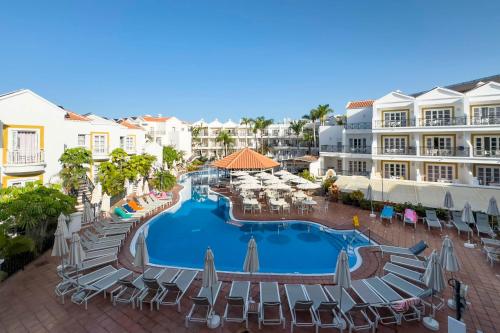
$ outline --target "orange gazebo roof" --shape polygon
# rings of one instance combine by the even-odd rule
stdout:
[[[221,159],[212,163],[213,166],[218,168],[232,170],[258,170],[267,169],[279,166],[280,164],[273,160],[249,148],[244,148]]]

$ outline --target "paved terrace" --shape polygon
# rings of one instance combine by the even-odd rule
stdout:
[[[89,309],[67,302],[63,306],[53,292],[54,286],[60,281],[54,270],[59,260],[50,256],[50,250],[21,271],[0,285],[0,332],[90,332],[94,333],[105,332],[210,332],[205,326],[192,324],[188,330],[184,326],[184,318],[189,306],[189,296],[194,296],[201,284],[201,273],[183,300],[181,314],[172,307],[163,307],[158,311],[150,311],[147,307],[141,311],[125,305],[112,306],[108,298],[97,296],[89,302]],[[459,279],[470,285],[468,300],[472,303],[466,312],[464,317],[470,331],[496,332],[500,326],[500,266],[492,267],[487,264],[484,255],[479,249],[467,249],[463,247],[464,238],[458,238],[455,230],[434,231],[430,232],[419,223],[416,231],[395,221],[392,225],[383,224],[378,220],[371,220],[367,211],[336,203],[329,203],[328,212],[317,212],[305,216],[294,214],[284,216],[288,219],[308,219],[335,228],[351,228],[351,217],[356,214],[360,217],[361,230],[370,230],[371,236],[379,242],[401,246],[410,246],[422,239],[426,240],[432,248],[439,248],[444,234],[449,234],[454,242],[457,254],[462,265],[462,270],[458,275]],[[353,273],[353,279],[363,278],[382,273],[381,268],[387,258],[381,258],[379,253],[366,249],[362,254],[364,261],[362,267]],[[331,283],[331,277],[281,277],[261,275],[253,278],[254,283],[261,280],[277,280],[281,283]],[[419,322],[410,322],[399,327],[391,326],[387,327],[379,325],[379,332],[403,331],[407,333],[428,331]],[[261,332],[289,332],[289,324],[290,316],[284,289],[280,286],[282,300],[288,327],[284,330],[276,326],[264,326]],[[237,218],[257,220],[281,219],[282,215],[258,214],[242,214],[240,206],[236,205],[234,212]],[[224,283],[216,308],[217,313],[222,314],[224,307],[224,299],[229,291],[230,283]],[[136,270],[130,263],[131,258],[127,243],[123,248],[120,258],[120,265]],[[453,315],[452,311],[447,308],[438,312],[437,318],[441,324],[441,332],[447,332],[446,315]],[[216,332],[244,332],[242,324],[227,324],[222,328],[218,328]],[[220,279],[227,281],[231,279],[249,279],[244,275],[236,275],[220,274]],[[250,332],[258,332],[256,315],[250,315]],[[254,299],[258,300],[257,284],[254,284],[252,291]],[[314,332],[313,328],[296,329],[295,332]],[[451,290],[446,290],[444,297],[451,297]],[[333,331],[325,329],[321,332]],[[431,252],[428,248],[426,255]],[[321,197],[315,200],[322,201]]]

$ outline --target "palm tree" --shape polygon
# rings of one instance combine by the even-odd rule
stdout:
[[[248,136],[247,138],[248,130],[248,126],[253,124],[253,120],[252,118],[242,117],[240,121],[240,124],[245,126],[245,144],[247,148],[248,146]]]
[[[324,125],[326,118],[327,115],[334,112],[329,106],[329,104],[320,105],[316,108],[316,110],[318,118],[320,121],[320,125]]]
[[[304,119],[308,120],[312,123],[313,131],[313,138],[314,146],[316,146],[316,134],[315,123],[318,118],[318,113],[316,109],[311,109],[313,110],[310,110],[309,114],[304,115],[303,118]]]
[[[308,153],[310,156],[311,152],[311,144],[314,140],[314,136],[309,132],[304,132],[303,136],[303,140],[308,144]]]
[[[258,130],[260,134],[261,142],[261,152],[263,155],[264,151],[264,145],[263,136],[264,130],[265,130],[274,122],[273,119],[267,119],[263,116],[259,116],[261,117],[257,117],[254,121],[254,132],[256,135],[256,130]]]
[[[303,130],[303,128],[306,123],[306,121],[304,120],[299,120],[295,121],[292,121],[289,126],[289,129],[294,133],[296,138],[297,152],[299,151],[299,137]]]
[[[230,134],[228,131],[224,130],[222,130],[218,135],[215,140],[216,142],[220,142],[223,144],[224,148],[224,156],[227,156],[227,151],[229,146],[234,144],[235,140]]]

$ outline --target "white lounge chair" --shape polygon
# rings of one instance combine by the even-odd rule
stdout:
[[[403,277],[407,279],[418,283],[423,284],[423,272],[418,272],[389,262],[384,265],[383,270],[390,273]]]
[[[402,315],[398,313],[392,308],[391,304],[387,302],[383,299],[374,291],[366,284],[364,280],[353,280],[352,283],[352,289],[359,297],[364,303],[368,303],[370,305],[370,309],[375,317],[375,327],[380,322],[385,325],[395,324],[400,325],[401,321]]]
[[[169,281],[161,281],[160,284],[161,290],[159,294],[156,299],[158,309],[160,305],[177,305],[177,311],[180,312],[181,310],[181,302],[182,298],[185,294],[199,272],[195,270],[182,270],[173,280]]]
[[[278,286],[278,282],[260,282],[260,300],[258,313],[259,319],[259,329],[263,325],[283,325],[283,328],[285,328],[285,319],[283,315],[282,309],[282,305]],[[273,317],[268,316],[268,313],[277,314]]]
[[[428,246],[426,242],[424,241],[420,241],[413,246],[409,248],[393,246],[383,245],[379,245],[379,249],[380,249],[382,253],[382,257],[385,253],[401,255],[414,256],[418,256],[423,253]]]
[[[119,280],[117,284],[119,285],[118,289],[113,292],[112,297],[112,302],[114,306],[118,303],[131,304],[134,309],[135,308],[137,299],[146,287],[143,281],[143,277],[148,278],[155,279],[158,275],[162,273],[164,269],[157,267],[150,267],[145,272],[134,279],[123,279]]]
[[[425,270],[426,268],[426,262],[421,260],[405,257],[393,255],[390,256],[390,261],[395,264],[412,268],[413,269]]]
[[[248,308],[250,285],[250,281],[232,281],[231,288],[229,294],[226,298],[226,305],[224,313],[222,323],[222,327],[224,324],[224,322],[235,322],[240,323],[245,322],[245,327],[248,328]]]
[[[318,333],[319,328],[338,328],[342,333],[344,326],[343,322],[340,319],[338,311],[339,311],[338,304],[337,302],[329,300],[322,286],[318,284],[314,285],[304,285],[307,294],[309,299],[313,302],[313,309],[315,317],[316,325],[316,333]]]
[[[301,284],[284,284],[290,310],[291,318],[291,323],[290,321],[291,329],[291,333],[293,333],[294,326],[301,327],[311,327],[316,325],[314,312],[313,309],[313,302],[308,297],[305,290]],[[300,316],[297,314],[300,313]]]
[[[425,213],[426,213],[426,217],[424,219],[424,223],[428,224],[427,225],[429,230],[432,228],[439,228],[442,232],[442,223],[438,218],[436,214],[436,211],[432,210],[426,210]]]
[[[151,312],[153,309],[153,305],[156,303],[157,310],[159,310],[159,304],[156,302],[162,291],[163,290],[161,284],[167,282],[171,282],[179,273],[179,269],[173,268],[167,268],[160,274],[155,278],[151,278],[143,277],[143,282],[146,287],[141,294],[137,299],[140,308],[142,311],[142,303],[149,303]]]
[[[191,299],[193,303],[191,308],[185,318],[185,326],[188,327],[190,322],[206,323],[211,313],[216,302],[221,288],[222,282],[218,281],[214,286],[205,288],[202,287],[196,297],[192,297]]]

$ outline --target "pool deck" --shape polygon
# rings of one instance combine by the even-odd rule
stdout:
[[[184,298],[180,315],[173,307],[161,307],[160,311],[140,310],[124,305],[113,306],[108,299],[98,296],[91,300],[87,312],[83,307],[67,302],[63,306],[53,292],[54,287],[59,281],[54,269],[59,260],[50,256],[49,250],[45,254],[0,285],[0,332],[204,332],[213,331],[200,324],[192,324],[189,329],[184,328],[184,318],[189,306],[189,296],[194,296],[202,282],[197,278]],[[432,249],[439,249],[444,235],[448,234],[452,239],[461,264],[461,272],[455,275],[462,281],[470,286],[468,297],[471,304],[465,313],[464,318],[470,332],[482,331],[486,333],[500,331],[500,264],[492,267],[486,263],[485,257],[480,249],[467,249],[462,246],[466,236],[458,237],[454,229],[444,229],[442,234],[435,230],[429,232],[419,221],[416,231],[396,220],[391,224],[381,223],[379,219],[372,220],[367,211],[337,203],[329,203],[328,212],[316,211],[308,215],[286,214],[285,219],[311,220],[336,229],[352,229],[352,215],[358,215],[362,230],[370,230],[371,237],[381,243],[408,247],[422,239],[428,242]],[[384,273],[381,268],[387,259],[381,257],[379,252],[366,249],[362,251],[363,265],[353,273],[353,279],[363,278]],[[331,276],[279,276],[259,275],[253,277],[251,281],[277,281],[281,283],[331,283]],[[407,333],[427,331],[420,322],[409,322],[399,327],[379,325],[379,332],[403,331]],[[270,214],[264,210],[262,214],[244,214],[236,203],[233,211],[236,218],[258,220],[282,219],[283,215]],[[276,326],[263,327],[262,332],[289,332],[290,317],[284,287],[280,285],[284,313],[288,327],[284,330]],[[136,270],[131,264],[131,257],[128,248],[131,237],[128,238],[119,258],[119,265]],[[224,298],[229,293],[230,283],[224,283],[216,307],[216,313],[221,314],[224,309]],[[440,332],[447,332],[446,315],[454,315],[452,310],[445,308],[437,313],[437,318],[441,325]],[[242,324],[227,324],[215,332],[244,332]],[[228,274],[219,274],[220,278],[225,281],[236,279],[248,279],[248,275]],[[258,332],[256,315],[249,315],[250,332]],[[295,328],[295,332],[314,332],[314,328]],[[258,286],[254,283],[252,289],[253,297],[258,300]],[[444,294],[445,299],[451,296],[451,291],[448,287]],[[175,200],[178,199],[178,187],[175,192]],[[338,331],[324,329],[320,332]],[[427,249],[425,255],[429,254],[431,250]],[[323,198],[314,198],[319,202]]]

